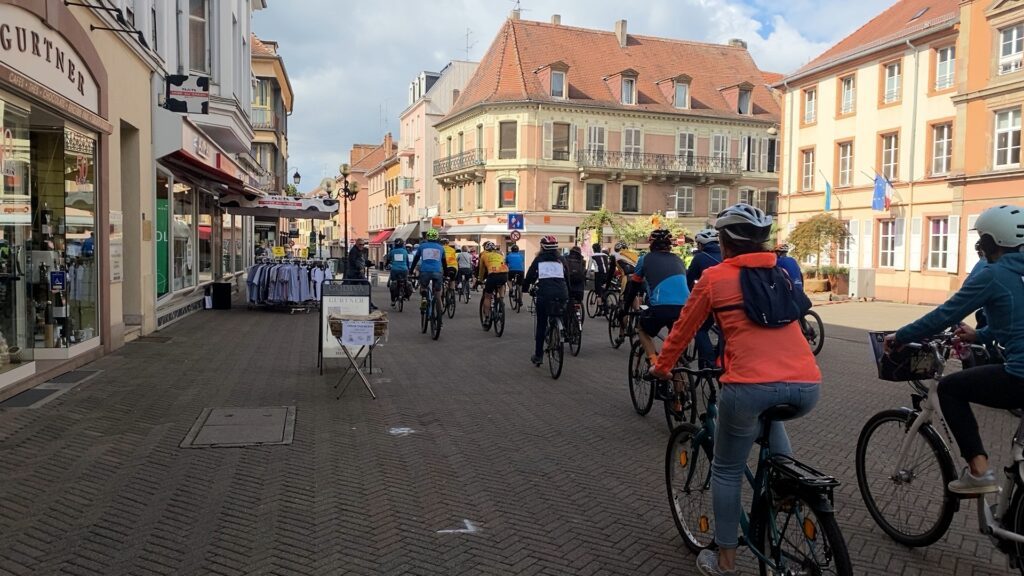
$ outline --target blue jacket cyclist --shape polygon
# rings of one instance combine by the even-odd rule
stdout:
[[[693,257],[687,270],[687,286],[692,291],[695,285],[700,279],[705,271],[721,263],[723,259],[720,247],[718,230],[711,228],[698,232],[694,238],[699,250]],[[698,331],[694,339],[698,354],[699,363],[700,367],[709,367],[715,364],[716,351],[710,337],[710,332],[714,323],[713,317],[709,316]]]
[[[687,285],[686,268],[681,258],[677,255],[671,252],[673,238],[671,232],[665,229],[659,229],[651,232],[648,240],[651,251],[640,257],[626,287],[620,314],[628,311],[628,307],[643,284],[648,296],[648,308],[640,315],[638,336],[652,365],[657,359],[656,351],[652,338],[664,329],[670,331],[685,304],[690,292]]]
[[[517,244],[512,244],[509,248],[509,253],[504,257],[509,270],[509,281],[515,283],[521,283],[524,274],[526,269],[525,264],[525,253],[521,252]]]
[[[420,267],[419,279],[421,296],[425,299],[421,302],[421,308],[426,308],[427,287],[432,280],[434,284],[435,299],[440,300],[440,293],[443,283],[443,274],[445,263],[445,256],[444,247],[438,242],[439,234],[436,229],[432,228],[426,232],[426,240],[420,244],[409,269],[415,270],[418,263]]]
[[[404,241],[400,240],[396,240],[393,247],[386,256],[386,263],[389,267],[390,271],[389,283],[392,305],[397,301],[400,280],[407,279],[409,271],[409,266],[411,258],[404,246]]]
[[[794,288],[803,289],[803,278],[802,271],[796,259],[787,255],[791,247],[787,244],[779,244],[774,250],[777,257],[777,266],[785,270],[790,278]]]
[[[980,237],[978,247],[989,264],[972,272],[959,291],[936,309],[896,332],[886,343],[890,349],[936,334],[980,308],[986,309],[989,324],[978,331],[962,323],[956,331],[962,341],[989,344],[995,340],[1004,347],[1006,363],[972,367],[944,376],[938,384],[937,393],[944,417],[968,466],[960,478],[949,483],[948,491],[961,495],[972,496],[999,491],[996,476],[990,468],[970,402],[1000,409],[1024,409],[1024,267],[1024,207],[1004,205],[987,209],[976,220],[976,229]]]

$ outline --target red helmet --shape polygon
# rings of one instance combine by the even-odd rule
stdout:
[[[558,245],[558,239],[553,235],[547,235],[541,238],[540,243],[542,250],[552,250],[557,249]]]

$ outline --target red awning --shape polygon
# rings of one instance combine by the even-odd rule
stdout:
[[[236,177],[206,163],[183,150],[179,150],[159,159],[166,165],[181,171],[185,175],[197,180],[199,184],[214,185],[220,185],[220,188],[211,186],[213,192],[219,195],[228,191],[240,193],[246,192],[244,183]]]
[[[369,244],[374,245],[381,245],[389,238],[393,231],[393,228],[388,230],[384,230],[380,232],[376,235],[370,240]]]

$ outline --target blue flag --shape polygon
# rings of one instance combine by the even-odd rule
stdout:
[[[874,186],[872,202],[872,209],[875,210],[882,211],[886,210],[886,189],[887,181],[880,175],[876,175],[874,181]]]
[[[829,212],[831,208],[832,192],[832,187],[829,181],[826,178],[825,182],[826,188],[825,201],[825,205],[824,210]]]

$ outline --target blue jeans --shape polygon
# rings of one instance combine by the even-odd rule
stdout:
[[[797,416],[803,416],[816,405],[819,395],[819,384],[778,383],[761,384],[727,384],[723,386],[718,404],[719,414],[712,467],[712,499],[716,525],[715,530],[715,541],[721,548],[736,548],[738,544],[738,533],[741,510],[741,491],[746,463],[751,450],[762,429],[758,416],[766,409],[779,404],[791,404],[799,408]],[[777,422],[772,425],[769,442],[772,453],[792,455],[791,446],[782,422]]]

